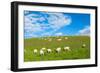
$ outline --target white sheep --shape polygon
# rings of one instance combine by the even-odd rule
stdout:
[[[44,51],[42,50],[40,50],[40,55],[44,55]]]
[[[47,40],[50,42],[53,40],[50,38]]]
[[[58,38],[60,39],[57,39],[57,41],[61,41],[63,39]]]
[[[56,48],[56,51],[58,54],[61,50],[60,46],[59,48]]]
[[[70,51],[70,47],[66,46],[68,47],[64,47],[65,52],[66,51]]]
[[[50,53],[53,51],[51,49],[47,49],[47,52]]]
[[[33,52],[36,54],[38,52],[37,48],[36,50],[35,48]]]
[[[65,37],[66,41],[68,38],[69,37]]]
[[[83,44],[82,47],[85,48],[86,46],[86,44]]]
[[[42,50],[46,50],[46,48],[42,48]]]

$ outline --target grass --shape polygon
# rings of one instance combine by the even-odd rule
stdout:
[[[52,37],[36,38],[24,39],[24,60],[25,62],[32,61],[41,61],[56,60],[69,60],[82,59],[86,59],[90,58],[90,37],[88,36],[58,36],[60,37]],[[45,55],[41,56],[39,53],[39,51],[42,47],[43,49],[43,47],[52,49],[52,52],[48,54],[45,50]],[[56,48],[61,47],[63,49],[64,47],[68,46],[69,46],[71,50],[72,51],[64,51],[62,50],[61,53],[56,53],[55,50]],[[36,49],[38,50],[38,53],[36,54],[33,53],[33,50]],[[83,43],[84,44],[86,44],[86,47],[84,48],[82,48]],[[63,39],[61,41],[57,41],[58,38],[59,38]],[[48,41],[49,38],[53,39],[51,40],[53,41]],[[68,37],[68,39],[65,39],[65,37]]]

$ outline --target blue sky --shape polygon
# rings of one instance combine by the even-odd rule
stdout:
[[[58,12],[60,13],[52,12],[46,12],[30,11],[24,11],[24,37],[27,38],[38,37],[53,36],[68,36],[81,35],[86,36],[88,35],[89,37],[90,33],[90,14],[76,13],[64,13]]]

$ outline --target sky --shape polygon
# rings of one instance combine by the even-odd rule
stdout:
[[[47,12],[33,11],[29,11],[25,10],[24,13],[24,37],[27,38],[40,37],[55,36],[73,36],[78,35],[89,36],[90,34],[90,14],[76,13],[70,13],[54,12]]]

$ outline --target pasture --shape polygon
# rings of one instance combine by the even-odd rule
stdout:
[[[90,37],[88,36],[60,36],[58,37],[46,37],[34,38],[24,39],[24,60],[25,62],[38,61],[42,61],[57,60],[73,60],[82,59],[86,59],[90,58]],[[40,55],[40,52],[39,52],[41,48],[46,48],[44,51],[44,55]],[[70,51],[66,50],[68,51],[64,51],[64,47],[68,47],[66,46],[70,47]],[[61,50],[58,54],[56,51],[55,52],[56,48],[59,48],[60,46]],[[49,53],[48,54],[47,49],[51,49],[52,51]],[[37,53],[34,53],[34,49],[38,50],[37,51]],[[84,44],[85,44],[85,47],[81,46]]]

